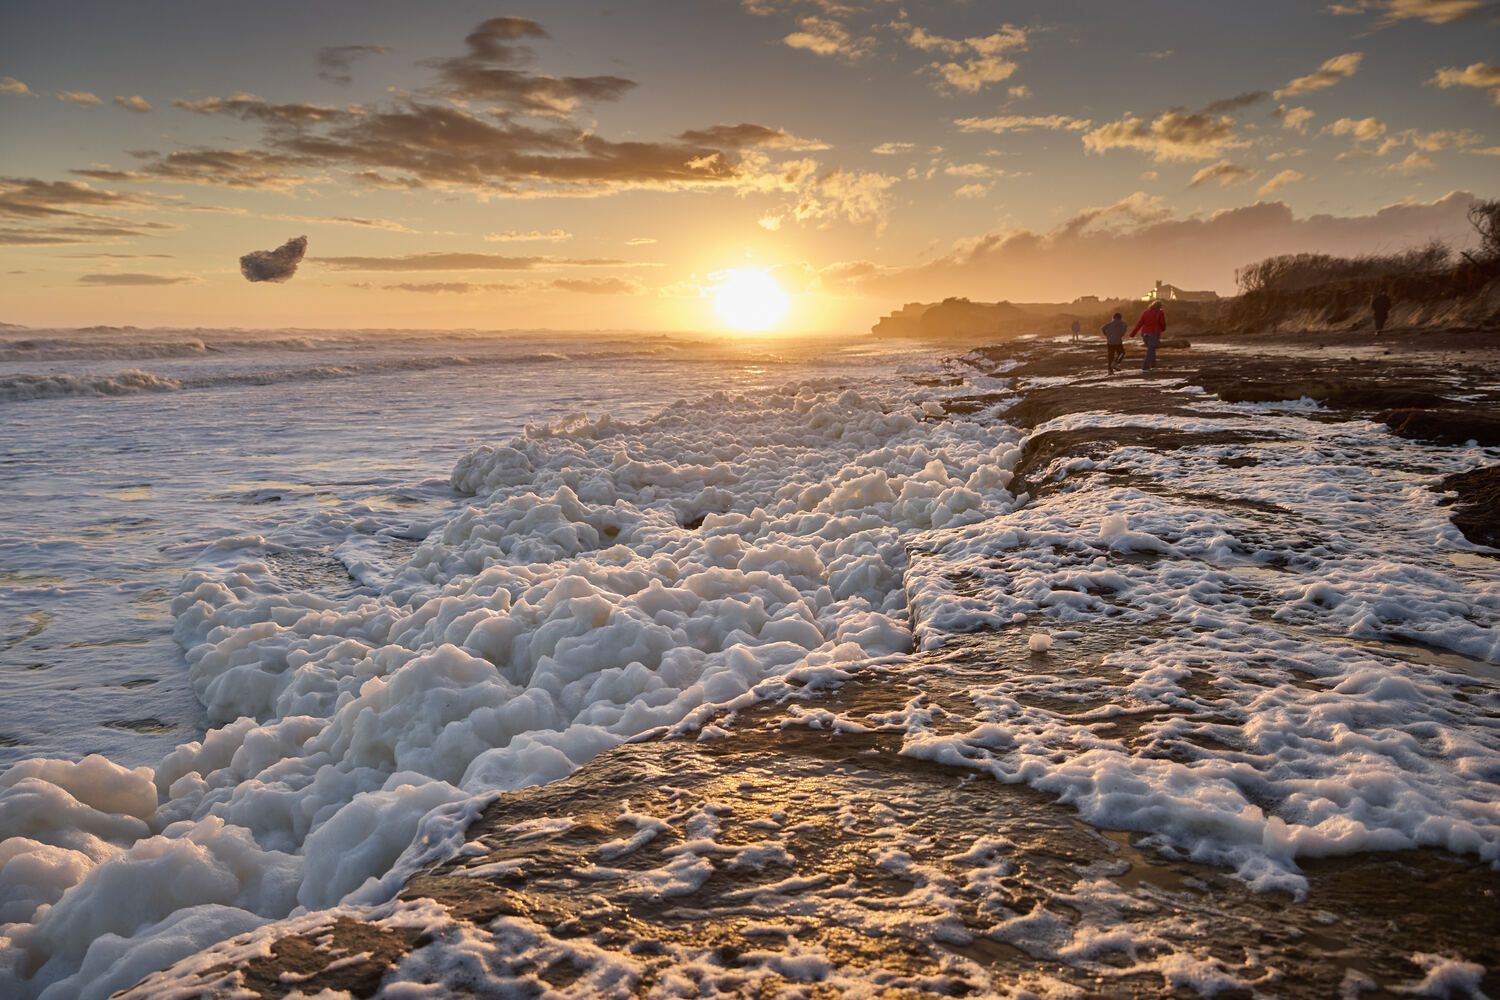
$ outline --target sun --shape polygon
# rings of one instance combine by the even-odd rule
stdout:
[[[764,331],[778,323],[787,311],[788,295],[766,271],[750,269],[728,270],[714,295],[717,313],[726,324],[743,331]]]

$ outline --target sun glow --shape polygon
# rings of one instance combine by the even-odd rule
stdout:
[[[769,273],[759,270],[741,269],[727,271],[715,294],[715,305],[720,318],[728,325],[743,331],[764,331],[776,325],[786,313],[789,301],[786,293]]]

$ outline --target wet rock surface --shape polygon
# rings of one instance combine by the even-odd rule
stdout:
[[[655,737],[611,749],[565,780],[500,796],[469,829],[460,855],[410,880],[397,902],[362,914],[270,928],[139,985],[126,996],[202,997],[372,996],[401,982],[404,996],[842,996],[857,988],[877,996],[1392,998],[1431,988],[1436,956],[1458,956],[1482,968],[1475,988],[1500,996],[1500,873],[1474,857],[1424,849],[1302,860],[1307,895],[1252,891],[1223,868],[1184,860],[1138,834],[1095,828],[1050,793],[995,779],[972,761],[935,762],[910,753],[910,718],[932,735],[963,733],[985,718],[975,687],[1003,677],[1019,710],[1074,724],[1079,740],[1102,740],[1144,759],[1186,760],[1206,739],[1239,753],[1235,708],[1211,663],[1192,667],[1168,696],[1144,699],[1106,654],[1164,631],[1105,619],[1078,624],[1055,649],[1032,652],[1023,626],[979,630],[829,689],[804,689],[676,738]],[[1012,489],[1039,498],[1074,485],[1050,471],[1072,459],[1097,460],[1125,446],[1154,451],[1224,445],[1223,468],[1254,468],[1268,436],[1213,427],[1213,417],[1189,409],[1192,385],[1217,394],[1284,393],[1310,384],[1296,356],[1231,360],[1203,346],[1165,354],[1163,371],[1032,390],[1020,401],[997,395],[956,399],[949,412],[970,414],[1011,401],[1004,420],[1031,430]],[[1496,399],[1497,375],[1445,374],[1440,361],[1408,361],[1393,380],[1384,361],[1327,362],[1313,382],[1328,387],[1328,420],[1362,419],[1421,393],[1424,408],[1473,414]],[[1500,468],[1434,480],[1433,488],[1456,495],[1453,520],[1473,542],[1496,546]],[[1103,355],[1050,345],[1028,350],[1017,375],[1067,374]],[[1255,667],[1262,682],[1319,691],[1331,681],[1269,664]],[[1117,426],[1046,429],[1047,421],[1100,410],[1126,418]],[[1145,426],[1145,417],[1171,412],[1205,417],[1195,432]],[[1171,490],[1121,466],[1085,472],[1144,490]],[[1206,492],[1190,499],[1212,509],[1243,509],[1254,500]],[[1476,680],[1459,696],[1496,703],[1496,684]],[[954,592],[982,594],[979,580],[950,579]],[[1263,502],[1250,514],[1275,521],[1287,513]],[[1003,345],[993,357],[1015,358],[1016,345]],[[1232,382],[1205,375],[1216,363]]]

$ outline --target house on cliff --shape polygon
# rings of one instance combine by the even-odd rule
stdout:
[[[1194,291],[1185,290],[1157,279],[1153,290],[1146,293],[1141,297],[1143,301],[1153,301],[1207,302],[1216,301],[1221,297],[1213,290]]]

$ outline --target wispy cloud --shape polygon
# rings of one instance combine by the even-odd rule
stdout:
[[[1403,160],[1386,168],[1391,172],[1399,173],[1405,176],[1412,176],[1425,171],[1436,169],[1437,165],[1434,159],[1414,150],[1406,156]]]
[[[1292,169],[1286,169],[1267,180],[1257,191],[1257,197],[1264,197],[1288,185],[1304,179],[1304,174]]]
[[[886,141],[872,148],[871,152],[878,155],[895,155],[910,152],[916,148],[916,144],[912,142]]]
[[[1206,183],[1216,182],[1222,187],[1226,187],[1249,180],[1255,172],[1226,160],[1222,160],[1196,172],[1188,185],[1189,188],[1194,188]]]
[[[29,95],[33,93],[26,84],[12,77],[6,76],[0,78],[0,93],[20,95]]]
[[[561,229],[554,229],[547,232],[535,230],[525,232],[513,230],[486,234],[483,238],[489,242],[513,242],[536,241],[561,242],[573,239],[573,234]]]
[[[143,273],[101,273],[83,275],[78,278],[78,284],[97,286],[157,286],[190,283],[194,281],[193,277],[162,275]]]
[[[84,106],[99,105],[103,103],[101,99],[91,92],[71,91],[58,92],[57,99]]]
[[[1320,134],[1328,134],[1352,137],[1356,143],[1370,142],[1383,136],[1387,130],[1386,124],[1376,117],[1368,117],[1361,119],[1346,118],[1342,118],[1323,128]]]
[[[11,245],[60,245],[110,242],[146,236],[178,228],[170,224],[126,218],[113,213],[139,211],[157,206],[155,199],[92,187],[85,183],[8,177],[0,179],[0,217],[18,221],[0,231],[0,243]]]
[[[350,216],[318,216],[282,215],[276,217],[288,221],[335,225],[340,225],[387,230],[396,232],[413,233],[418,232],[402,224],[390,220]]]
[[[146,113],[153,110],[151,105],[140,95],[130,96],[132,97],[118,96],[114,97],[114,103],[129,110],[142,113]]]
[[[352,83],[352,65],[356,60],[372,55],[381,55],[391,53],[390,47],[381,45],[345,45],[320,48],[316,56],[316,64],[319,68],[317,75],[321,79],[347,86]]]
[[[452,252],[434,252],[423,254],[390,257],[372,256],[336,256],[315,258],[314,263],[337,270],[390,271],[465,271],[488,270],[532,270],[545,267],[580,266],[619,266],[629,263],[623,260],[600,258],[564,258],[545,256],[507,256],[491,254]]]
[[[1079,119],[1064,115],[1054,114],[1045,116],[1029,115],[1007,115],[982,118],[978,117],[961,118],[954,121],[963,132],[987,131],[997,133],[1038,129],[1069,131],[1081,131],[1090,127],[1092,123],[1090,119]]]
[[[1462,69],[1448,67],[1439,69],[1435,75],[1428,83],[1446,89],[1457,87],[1466,87],[1487,90],[1492,103],[1500,107],[1500,66],[1483,63],[1474,63]]]
[[[1304,94],[1331,87],[1357,73],[1363,58],[1363,53],[1355,52],[1340,55],[1326,60],[1316,72],[1293,79],[1282,88],[1275,91],[1273,96],[1279,100]]]
[[[1383,25],[1406,19],[1420,19],[1432,24],[1446,24],[1472,16],[1493,5],[1487,0],[1347,0],[1330,4],[1327,9],[1332,13],[1342,15],[1375,14],[1379,15],[1377,23]]]

